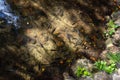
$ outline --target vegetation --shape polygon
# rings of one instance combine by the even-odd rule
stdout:
[[[119,26],[116,25],[113,20],[110,20],[107,24],[108,28],[106,33],[105,31],[105,35],[107,36],[111,36],[115,33],[115,29],[119,27]]]
[[[107,58],[109,59],[110,63],[105,62],[107,61],[101,61],[103,60],[95,62],[95,67],[99,70],[105,71],[106,72],[110,74],[112,73],[117,69],[116,64],[117,63],[119,63],[120,61],[120,53],[108,53]]]
[[[95,63],[95,67],[99,70],[105,71],[105,72],[110,74],[113,73],[116,69],[116,64],[113,62],[109,64],[108,65],[106,61],[98,61],[96,62]]]
[[[110,62],[109,63],[106,61],[101,60],[97,61],[96,61],[94,65],[96,69],[100,71],[104,71],[109,74],[113,73],[117,68],[116,65],[116,63],[120,62],[120,53],[108,53],[107,58],[108,58]],[[88,70],[84,68],[79,66],[76,71],[75,73],[77,77],[81,77],[82,75],[82,77],[91,76],[92,74],[92,73],[88,71]]]
[[[109,59],[113,62],[118,63],[120,62],[120,53],[108,53],[108,55],[107,55]]]
[[[96,63],[95,61],[95,65],[98,70],[104,70],[104,68],[105,68],[107,63],[104,61],[97,61]]]
[[[77,72],[75,72],[77,77],[81,77],[82,75],[82,77],[91,76],[91,73],[86,69],[79,66],[76,71]]]

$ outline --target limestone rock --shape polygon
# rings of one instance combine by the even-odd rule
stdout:
[[[120,46],[120,28],[118,29],[117,30],[113,36],[113,39],[112,40],[114,45],[119,46]]]
[[[63,74],[64,80],[76,80],[74,78],[69,75],[69,73],[65,72]]]
[[[92,78],[88,77],[84,78],[80,78],[77,80],[94,80]]]
[[[118,74],[120,75],[120,67],[118,70]]]
[[[75,74],[75,70],[76,71],[78,67],[83,67],[90,71],[91,71],[93,67],[93,63],[92,65],[91,62],[89,60],[85,59],[79,59],[77,60],[76,60],[75,64],[73,64],[71,68],[74,74]]]
[[[113,74],[112,78],[113,76],[113,80],[120,80],[120,75],[114,74]]]
[[[110,79],[109,75],[104,72],[97,72],[99,73],[95,73],[94,76],[94,80],[110,80]]]

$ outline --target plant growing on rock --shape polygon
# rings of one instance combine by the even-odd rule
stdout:
[[[104,71],[109,74],[113,73],[116,69],[116,64],[113,62],[112,62],[109,64],[108,65],[106,61],[98,61],[94,63],[96,64],[95,65],[96,69]]]
[[[113,73],[116,69],[116,64],[114,63],[112,63],[108,65],[105,67],[105,72],[109,73],[109,74]]]
[[[82,75],[82,77],[91,76],[91,73],[86,69],[79,66],[76,71],[75,73],[77,77],[81,77]]]
[[[105,61],[98,61],[96,62],[95,63],[95,67],[99,70],[104,70],[107,64]]]
[[[113,20],[109,20],[109,22],[107,24],[108,28],[106,33],[105,31],[105,35],[107,36],[111,36],[115,33],[115,29],[119,27],[119,26],[116,25]]]
[[[108,53],[107,57],[113,62],[118,63],[120,63],[120,53]]]

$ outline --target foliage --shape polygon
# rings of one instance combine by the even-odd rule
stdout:
[[[106,61],[98,61],[96,62],[95,63],[95,67],[99,70],[105,71],[106,72],[110,74],[114,72],[116,69],[116,64],[113,62],[109,64],[108,65]]]
[[[118,27],[114,22],[113,20],[110,20],[107,25],[109,28],[118,28]]]
[[[110,62],[108,64],[106,61],[100,60],[95,62],[95,64],[94,64],[96,69],[99,70],[105,71],[106,73],[111,74],[112,73],[117,69],[116,64],[118,62],[120,62],[120,53],[113,53],[115,54],[111,53],[108,53],[107,58],[108,58]],[[82,76],[86,77],[87,76],[91,76],[92,75],[87,69],[80,67],[78,67],[75,73],[77,76],[78,77]]]
[[[91,73],[86,69],[79,66],[76,71],[75,74],[78,76],[76,77],[84,76],[82,77],[91,76]]]
[[[119,26],[116,25],[113,20],[110,20],[107,24],[108,28],[106,33],[104,34],[107,36],[111,36],[115,33],[115,29],[119,27]]]
[[[105,67],[105,72],[109,73],[109,74],[113,73],[116,69],[116,64],[114,62],[109,65]]]
[[[98,61],[94,63],[96,64],[95,65],[98,70],[104,70],[107,64],[105,61]]]
[[[107,57],[112,61],[116,63],[120,62],[120,53],[108,53]]]
[[[95,67],[99,70],[105,71],[106,72],[110,74],[114,72],[117,68],[116,67],[116,63],[120,62],[120,53],[108,53],[107,57],[110,61],[109,65],[106,61],[99,61],[95,62]]]

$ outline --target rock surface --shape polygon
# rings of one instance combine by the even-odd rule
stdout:
[[[97,72],[99,73],[95,73],[94,78],[94,80],[110,80],[109,75],[104,72]]]
[[[75,71],[76,71],[78,67],[83,67],[88,70],[91,71],[92,71],[93,65],[89,60],[85,59],[80,59],[76,60],[76,61],[71,67],[72,70],[75,75]]]
[[[64,80],[76,80],[74,78],[69,75],[69,73],[65,72],[63,74]]]
[[[0,28],[0,61],[0,72],[2,73],[7,71],[11,71],[16,72],[17,75],[22,77],[27,80],[39,80],[37,79],[46,80],[62,80],[61,75],[66,69],[66,65],[71,68],[71,63],[77,59],[82,57],[87,58],[90,60],[83,59],[80,61],[86,68],[91,67],[91,62],[89,66],[89,60],[94,61],[98,60],[99,59],[99,55],[105,48],[105,44],[103,34],[103,30],[104,32],[105,28],[103,24],[104,20],[104,16],[108,15],[110,14],[112,10],[110,6],[113,6],[107,1],[103,0],[99,1],[99,2],[95,0],[92,1],[78,0],[28,0],[7,0],[13,10],[17,12],[20,16],[21,22],[20,28],[16,31],[12,26],[4,28]],[[98,7],[94,4],[98,4],[101,3],[109,4],[107,5],[99,4],[102,6]],[[81,64],[80,63],[76,63],[73,70],[73,72],[76,67]],[[57,69],[52,69],[56,67],[60,67]],[[53,68],[49,67],[52,66]],[[102,9],[102,14],[101,12]]]
[[[114,78],[111,80],[120,80],[120,75],[114,74],[112,77]]]
[[[120,29],[119,27],[113,36],[113,39],[112,40],[114,45],[119,46],[120,46]]]
[[[86,78],[80,78],[77,80],[94,80],[92,78],[88,77]]]

